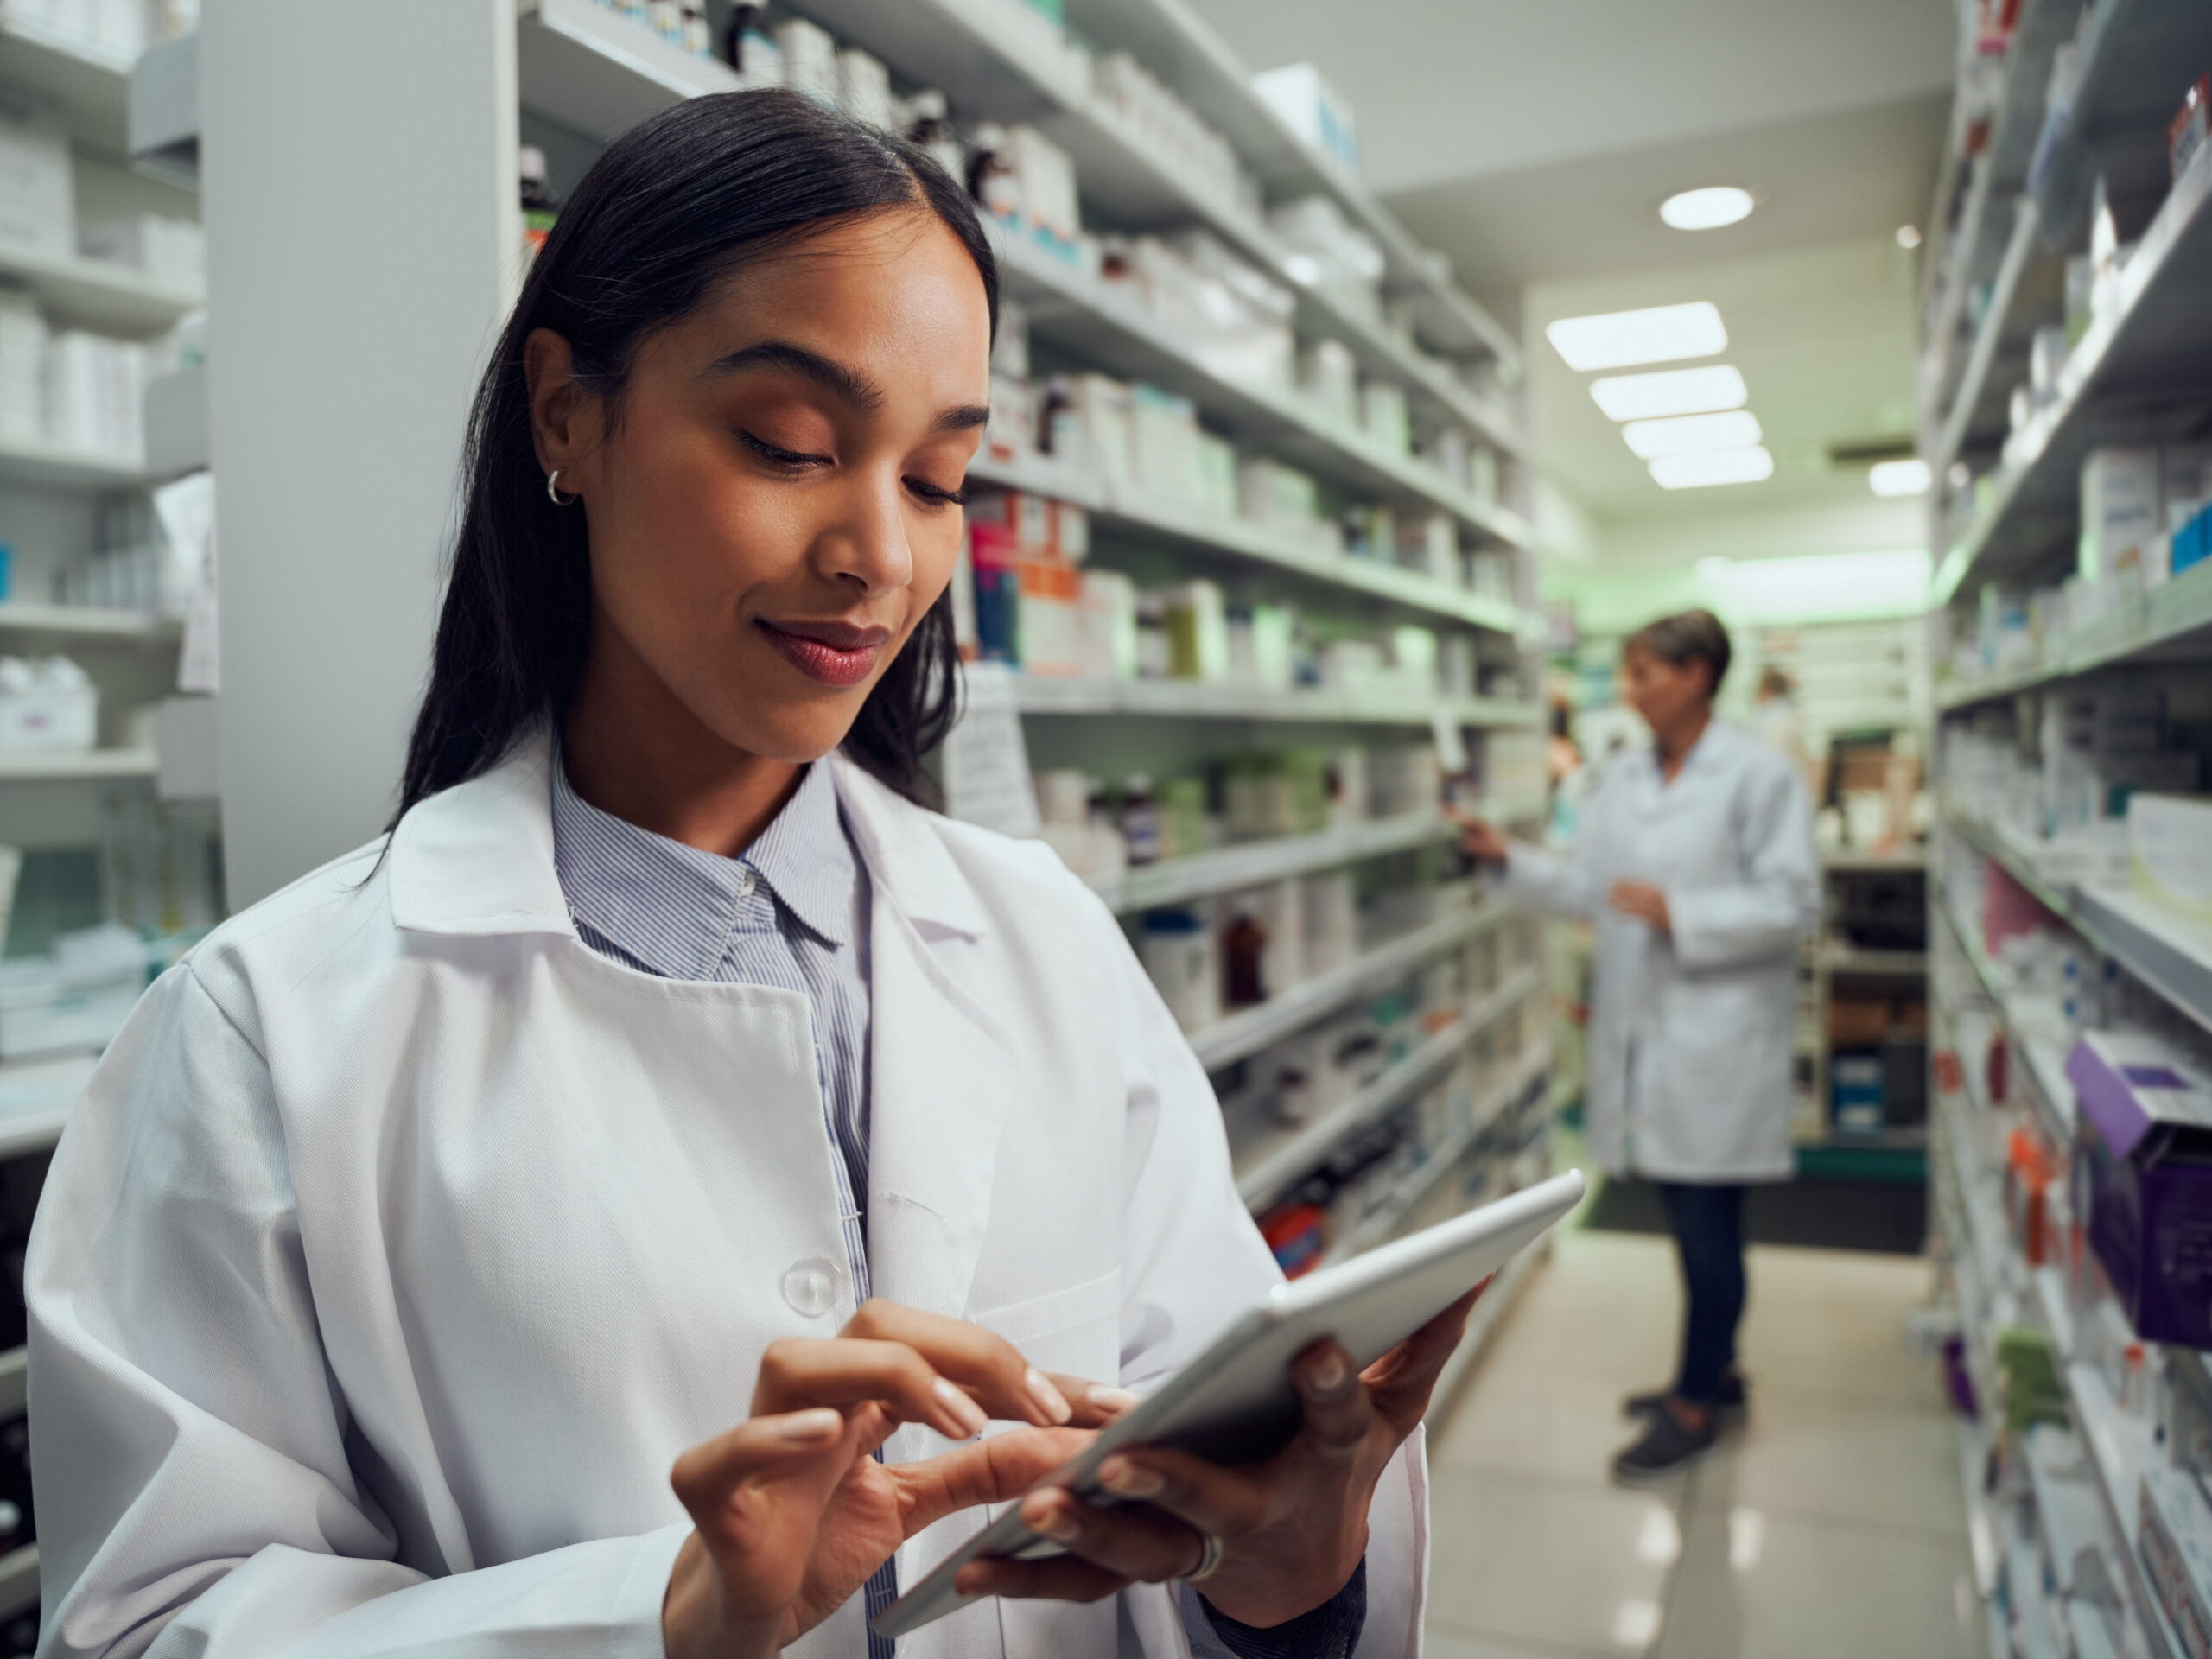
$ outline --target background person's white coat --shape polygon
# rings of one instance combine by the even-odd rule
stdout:
[[[1787,1180],[1794,1172],[1789,1129],[1796,946],[1819,918],[1820,879],[1806,786],[1788,760],[1717,720],[1709,723],[1669,785],[1648,746],[1610,755],[1581,805],[1576,839],[1566,857],[1516,843],[1508,863],[1508,890],[1553,910],[1590,918],[1596,928],[1586,1096],[1590,1154],[1610,1172],[1698,1184]],[[1619,880],[1647,882],[1665,893],[1672,936],[1609,908],[1607,892]]]
[[[831,1336],[853,1313],[804,997],[776,988],[660,980],[607,962],[577,941],[554,869],[544,740],[497,770],[416,807],[392,838],[311,875],[222,928],[152,989],[104,1061],[54,1159],[26,1269],[45,1624],[41,1656],[659,1657],[661,1599],[687,1522],[667,1484],[676,1455],[747,1417],[761,1350],[779,1335]],[[1168,1372],[1278,1274],[1234,1189],[1217,1108],[1205,1075],[1103,906],[1048,853],[923,813],[841,760],[830,762],[874,887],[870,1262],[880,1296],[998,1330],[1041,1367],[1142,1386]],[[1146,1586],[1097,1605],[984,1601],[899,1643],[910,1659],[1101,1659],[1185,1651],[1171,1592]],[[1417,1654],[1425,1564],[1425,1484],[1418,1434],[1386,1473],[1373,1509],[1366,1659]],[[791,1651],[847,1659],[865,1653],[859,1595]],[[985,1520],[974,1511],[943,1521],[900,1552],[909,1585]],[[887,1452],[896,1461],[944,1449],[929,1431],[904,1429]]]

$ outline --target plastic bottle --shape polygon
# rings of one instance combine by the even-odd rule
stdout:
[[[1129,863],[1134,867],[1156,862],[1160,855],[1160,823],[1148,776],[1136,773],[1128,779],[1122,798],[1122,830],[1128,845]]]

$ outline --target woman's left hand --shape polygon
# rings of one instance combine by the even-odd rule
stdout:
[[[1158,1582],[1188,1575],[1205,1560],[1209,1535],[1223,1543],[1221,1564],[1203,1580],[1202,1594],[1214,1608],[1242,1624],[1266,1629],[1297,1617],[1330,1599],[1348,1580],[1367,1549],[1369,1504],[1383,1469],[1421,1421],[1441,1369],[1464,1333],[1467,1316],[1487,1281],[1363,1372],[1355,1372],[1349,1354],[1332,1340],[1318,1343],[1300,1354],[1291,1369],[1305,1408],[1301,1429],[1287,1447],[1263,1463],[1233,1468],[1211,1465],[1185,1452],[1158,1447],[1114,1454],[1100,1468],[1100,1479],[1115,1494],[1138,1502],[1114,1510],[1093,1507],[1059,1487],[1042,1487],[1025,1499],[1020,1513],[1032,1529],[1065,1546],[1068,1554],[1033,1562],[1004,1559],[970,1563],[958,1573],[958,1587],[966,1594],[1089,1601],[1138,1581]]]
[[[1617,912],[1643,922],[1662,935],[1670,932],[1670,917],[1665,893],[1657,887],[1642,881],[1621,880],[1614,882],[1608,895],[1609,905]]]

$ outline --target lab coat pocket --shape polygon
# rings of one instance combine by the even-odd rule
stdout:
[[[1110,1382],[1117,1380],[1122,1275],[1117,1269],[1073,1286],[971,1314],[971,1319],[1014,1344],[1031,1363],[1041,1368]]]

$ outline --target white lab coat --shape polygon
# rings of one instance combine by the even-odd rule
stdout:
[[[1592,919],[1596,935],[1586,1093],[1590,1153],[1608,1171],[1694,1184],[1787,1180],[1794,1172],[1789,1129],[1796,945],[1819,918],[1819,879],[1806,786],[1788,760],[1717,720],[1710,723],[1671,784],[1663,784],[1651,749],[1623,750],[1606,760],[1581,807],[1577,839],[1565,858],[1516,844],[1508,864],[1508,889],[1544,907]],[[1665,892],[1671,924],[1670,936],[1608,908],[1605,895],[1616,880],[1644,880]]]
[[[687,1524],[667,1481],[676,1455],[746,1417],[761,1351],[779,1335],[832,1335],[854,1311],[804,996],[770,987],[664,981],[608,962],[578,942],[554,870],[545,740],[413,810],[391,837],[314,874],[226,925],[154,987],[102,1063],[54,1158],[29,1257],[29,1382],[46,1626],[41,1656],[659,1656],[663,1590]],[[1142,1386],[1167,1372],[1277,1274],[1235,1191],[1209,1082],[1102,905],[1047,852],[923,812],[838,759],[829,763],[873,884],[870,1259],[877,1294],[996,1329],[1040,1366]],[[910,1659],[1099,1659],[1186,1651],[1173,1593],[1143,1586],[1098,1605],[984,1601],[900,1642]],[[1426,1560],[1425,1475],[1416,1436],[1377,1491],[1363,1656],[1416,1656]],[[855,1659],[866,1652],[858,1596],[791,1651]],[[973,1512],[944,1521],[900,1551],[908,1585],[983,1522]],[[887,1451],[895,1461],[944,1449],[929,1430],[904,1429]]]

